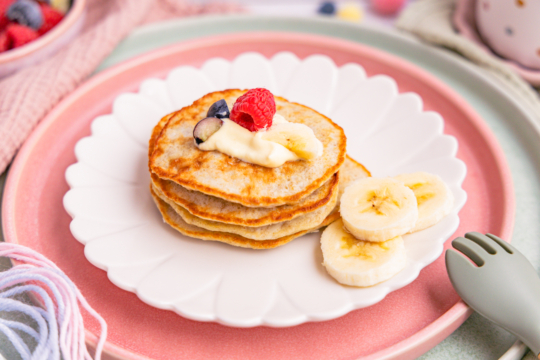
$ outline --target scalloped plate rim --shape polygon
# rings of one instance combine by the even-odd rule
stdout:
[[[249,327],[261,325],[274,326],[294,326],[309,321],[323,321],[342,316],[352,310],[360,308],[355,304],[350,301],[344,310],[340,311],[338,315],[320,316],[311,316],[304,313],[303,316],[305,320],[293,323],[284,321],[282,322],[265,320],[263,313],[255,324],[253,321],[243,322],[238,322],[230,320],[223,320],[214,312],[212,320],[200,320],[197,316],[193,316],[170,304],[162,304],[152,303],[147,299],[142,299],[135,286],[135,292],[140,299],[154,307],[172,310],[181,315],[188,318],[199,321],[214,321],[226,325],[240,327]],[[433,255],[431,259],[426,259],[420,263],[416,262],[409,272],[413,274],[405,282],[395,285],[389,285],[383,286],[384,283],[381,283],[381,298],[373,302],[369,305],[365,305],[360,307],[370,306],[375,304],[385,298],[389,293],[409,284],[417,278],[420,270],[435,260],[442,253],[444,240],[437,247],[436,255]],[[444,233],[450,234],[441,237],[448,238],[457,228],[459,224],[459,216],[456,215],[465,203],[466,199],[460,204],[459,208],[454,208],[451,214],[455,215],[458,221]],[[395,97],[402,95],[397,92],[397,86],[395,82],[391,77],[384,75],[376,75],[365,79],[367,80],[376,76],[391,80],[392,84],[396,90]],[[85,255],[90,262],[101,269],[103,269],[108,272],[109,266],[104,265],[104,267],[95,265],[95,258],[93,262],[85,253]],[[461,177],[461,179],[457,184],[462,192],[465,193],[461,186],[466,173],[466,168]],[[444,136],[450,136],[441,131],[437,133],[437,138]],[[114,282],[113,283],[117,286],[123,289],[126,289]],[[169,71],[169,75],[174,70],[178,68],[174,68]],[[454,151],[453,159],[457,159]],[[428,113],[422,110],[421,109],[420,113]],[[131,134],[127,134],[132,138],[132,140],[136,142],[132,137]],[[314,56],[323,56],[321,55],[311,55]],[[214,59],[214,58],[206,60],[208,61]],[[231,65],[234,60],[230,61]],[[422,100],[418,95],[418,99]],[[77,155],[77,159],[79,162],[79,158]],[[72,215],[72,211],[70,211],[70,215]],[[90,137],[94,136],[93,133]],[[437,115],[439,114],[431,112]],[[336,68],[338,67],[334,64]]]

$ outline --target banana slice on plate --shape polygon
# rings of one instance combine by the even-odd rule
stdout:
[[[413,229],[418,217],[418,211],[416,198],[412,190],[399,181],[392,178],[365,178],[357,181],[346,188],[341,199],[340,212],[346,228],[355,238],[370,241],[381,242],[405,234]]]
[[[383,242],[374,242],[357,240],[345,229],[342,220],[337,220],[325,229],[321,237],[321,247],[324,261],[323,265],[329,274],[341,284],[362,287],[374,285],[390,278],[402,270],[407,263],[406,252],[401,235]]]
[[[422,230],[435,224],[441,220],[445,216],[449,214],[452,209],[454,201],[454,197],[451,191],[447,185],[439,176],[423,172],[398,175],[395,179],[402,182],[413,191],[417,200],[418,208],[418,219],[414,227],[411,232]]]

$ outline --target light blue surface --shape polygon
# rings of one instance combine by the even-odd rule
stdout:
[[[498,84],[480,69],[468,63],[452,52],[427,46],[406,36],[334,20],[301,18],[278,18],[239,16],[210,16],[173,21],[147,26],[136,31],[121,43],[106,61],[100,66],[99,71],[131,57],[153,49],[180,41],[213,34],[243,31],[287,31],[306,32],[339,37],[372,46],[409,60],[437,77],[463,96],[486,121],[499,140],[508,160],[514,181],[517,206],[516,224],[512,243],[528,257],[538,271],[540,264],[540,205],[537,200],[540,196],[539,175],[540,139],[534,120],[519,104],[519,99],[514,99],[505,94]],[[514,336],[474,313],[458,330],[436,347],[420,358],[424,360],[473,359],[498,359],[515,340]],[[0,354],[4,344],[0,338]],[[6,358],[11,359],[6,352]]]

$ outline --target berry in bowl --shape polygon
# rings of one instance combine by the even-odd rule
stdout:
[[[4,77],[25,67],[36,64],[55,54],[58,50],[71,41],[81,30],[84,20],[84,13],[86,0],[39,0],[0,0],[0,77]]]

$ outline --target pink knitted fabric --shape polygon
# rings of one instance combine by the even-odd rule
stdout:
[[[211,12],[227,12],[239,9],[235,4],[219,3],[203,5],[190,4],[188,0],[88,0],[87,16],[83,30],[75,41],[48,60],[38,65],[22,70],[0,82],[0,173],[3,172],[19,148],[39,121],[65,96],[71,92],[92,73],[95,69],[126,35],[135,27],[142,24],[167,19]]]

